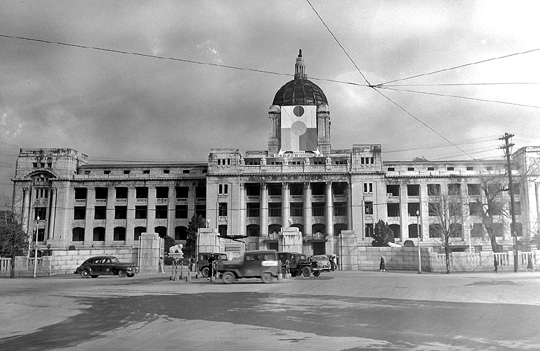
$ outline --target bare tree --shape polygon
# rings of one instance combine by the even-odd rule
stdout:
[[[454,237],[461,237],[463,230],[463,213],[461,199],[454,196],[446,195],[439,195],[438,201],[430,202],[428,206],[429,214],[436,218],[436,222],[431,224],[429,230],[430,238],[439,238],[445,251],[446,273],[450,274],[450,256],[451,250],[450,246],[451,242],[450,239]]]
[[[2,217],[0,220],[0,256],[11,257],[11,266],[10,277],[15,278],[15,257],[28,248],[28,236],[23,230],[21,224],[16,219],[13,213],[6,211],[2,213]]]

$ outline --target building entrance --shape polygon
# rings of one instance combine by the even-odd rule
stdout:
[[[325,250],[325,242],[313,242],[312,245],[313,251],[313,255],[321,255],[326,253]]]

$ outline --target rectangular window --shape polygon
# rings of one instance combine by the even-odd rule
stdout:
[[[388,167],[388,171],[392,171],[390,172],[395,171],[395,167]]]
[[[414,171],[415,170],[414,167],[408,167],[407,170],[410,171]]]
[[[34,219],[37,220],[42,220],[46,219],[46,207],[36,207],[35,210],[35,214]]]
[[[447,171],[454,171],[454,167],[452,166],[448,166],[447,169]]]
[[[290,203],[290,212],[291,216],[296,217],[302,217],[303,215],[303,203],[299,202],[292,202],[294,203]]]
[[[441,193],[441,189],[440,184],[427,184],[428,196],[439,196]]]
[[[317,216],[321,217],[325,215],[325,203],[323,202],[313,202],[312,205],[312,216]]]
[[[325,195],[325,183],[312,183],[311,185],[312,191],[312,195],[315,196]]]
[[[246,195],[249,196],[260,196],[260,185],[258,184],[245,184]]]
[[[364,193],[372,193],[373,191],[373,183],[363,183],[364,191]]]
[[[227,236],[227,225],[219,225],[218,228],[218,232],[220,236]]]
[[[206,198],[206,187],[204,186],[197,186],[195,190],[196,196],[198,198]]]
[[[334,216],[347,216],[347,203],[345,202],[335,202],[333,203],[334,211]]]
[[[188,218],[188,206],[186,205],[176,205],[175,214],[175,218],[184,219]]]
[[[108,196],[108,188],[104,187],[99,187],[95,188],[95,196],[96,200],[106,200]]]
[[[515,232],[516,236],[521,237],[523,234],[523,228],[522,223],[518,222],[516,222],[515,225]]]
[[[139,199],[147,199],[148,197],[148,188],[146,187],[136,187],[136,198]]]
[[[412,196],[416,197],[419,196],[420,192],[420,187],[418,184],[415,184],[411,185],[407,185],[407,194],[408,196]]]
[[[481,188],[480,184],[467,184],[467,189],[469,197],[470,196],[477,196],[481,195]]]
[[[471,166],[467,166],[466,169],[468,171],[473,171],[474,169],[475,168]]]
[[[169,195],[169,188],[167,187],[156,187],[156,198],[165,199],[167,199]]]
[[[398,203],[387,203],[387,211],[388,217],[400,217],[400,204]]]
[[[522,202],[514,202],[514,211],[515,215],[521,215],[522,208],[521,203]]]
[[[482,216],[483,212],[483,206],[481,203],[477,202],[470,202],[469,205],[469,215],[474,216]]]
[[[458,196],[461,195],[461,184],[457,183],[450,183],[452,184],[448,184],[448,195],[454,196]]]
[[[370,215],[374,214],[373,213],[373,202],[369,201],[365,202],[365,214]]]
[[[86,200],[87,196],[87,188],[75,188],[75,199],[78,200]]]
[[[176,192],[176,198],[181,199],[187,199],[188,197],[189,191],[189,187],[183,186],[181,187],[177,187],[175,188]]]
[[[115,187],[116,195],[116,199],[127,199],[128,197],[128,188],[126,187],[117,187],[116,189]]]
[[[106,206],[96,206],[95,209],[94,215],[94,219],[99,220],[107,219],[106,218]]]
[[[367,223],[365,226],[365,237],[373,237],[373,228],[374,228],[372,223]]]
[[[420,207],[420,204],[418,203],[408,203],[408,216],[411,217],[417,217],[417,211],[419,216]]]
[[[493,223],[493,226],[492,226],[494,234],[497,237],[502,237],[504,232],[503,224],[501,223]]]
[[[150,170],[143,170],[143,174],[150,174]]]
[[[434,217],[439,217],[439,216],[441,213],[441,204],[438,202],[431,202],[429,203],[428,204],[428,215]]]
[[[282,189],[282,185],[280,184],[268,184],[268,194],[271,196],[281,196]]]
[[[145,206],[136,206],[135,209],[135,218],[138,219],[146,219],[147,217],[147,207]]]
[[[155,218],[158,219],[163,219],[167,218],[168,208],[166,205],[160,205],[155,207]]]
[[[81,220],[85,219],[86,215],[86,207],[82,207],[76,206],[78,207],[74,207],[74,220]]]
[[[127,217],[127,206],[115,206],[115,219],[126,219]]]
[[[258,203],[247,203],[247,217],[260,217],[260,204]]]
[[[219,206],[218,215],[222,217],[226,217],[227,215],[227,203],[219,203]]]
[[[435,169],[436,168],[432,166],[428,166],[427,169],[429,171],[434,171]]]
[[[292,183],[294,184],[290,184],[290,194],[294,196],[302,196],[303,194],[304,184],[302,183]]]
[[[387,192],[388,196],[398,197],[399,196],[400,186],[398,185],[387,185]]]
[[[454,202],[449,202],[449,211],[450,217],[461,217],[462,215],[462,207],[460,202],[458,202],[452,201]]]
[[[281,203],[269,203],[269,217],[281,217],[281,210],[282,208]]]
[[[197,204],[195,210],[195,214],[198,216],[203,216],[201,217],[206,218],[206,205],[204,204]]]
[[[471,230],[471,237],[483,238],[483,224],[481,223],[474,223]]]
[[[221,195],[227,195],[228,193],[228,184],[219,184],[218,187],[218,194]]]
[[[129,175],[130,174],[130,170],[125,170],[123,171],[124,175]]]

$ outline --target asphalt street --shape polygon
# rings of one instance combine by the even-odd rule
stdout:
[[[457,274],[447,275],[383,272],[325,272],[319,277],[284,279],[271,284],[264,284],[257,280],[241,281],[231,285],[199,279],[190,282],[169,280],[169,274],[141,274],[134,278],[102,277],[95,279],[82,279],[75,275],[38,278],[0,279],[0,350],[209,350],[379,350],[540,350],[540,272]]]

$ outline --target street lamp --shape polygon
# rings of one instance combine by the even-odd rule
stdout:
[[[420,274],[422,273],[421,266],[421,258],[420,239],[421,236],[420,231],[420,227],[419,218],[420,214],[419,210],[416,211],[417,223],[417,229],[418,247],[418,274]]]
[[[38,249],[37,245],[38,237],[38,228],[40,217],[39,219],[39,215],[37,218],[36,226],[34,229],[34,264],[33,277],[35,278],[37,274],[37,257]]]

